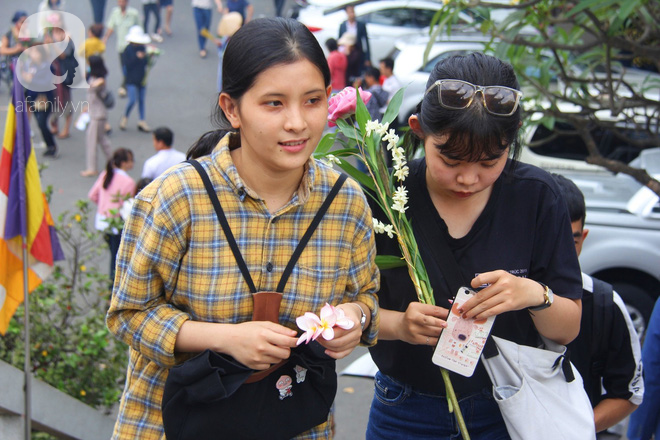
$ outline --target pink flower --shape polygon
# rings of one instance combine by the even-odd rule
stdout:
[[[357,103],[356,90],[352,87],[347,87],[329,99],[329,106],[328,125],[332,127],[336,126],[336,119],[343,119],[355,113]],[[371,98],[372,94],[359,88],[360,96],[365,104],[368,103]]]
[[[354,322],[346,317],[343,310],[327,303],[321,310],[320,317],[313,313],[307,312],[303,315],[297,318],[296,322],[299,328],[304,332],[297,341],[297,345],[315,340],[320,336],[327,340],[331,340],[335,337],[333,327],[337,326],[346,330],[350,329],[354,326]]]

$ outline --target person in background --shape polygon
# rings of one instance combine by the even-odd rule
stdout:
[[[11,20],[12,24],[11,28],[4,34],[2,36],[0,40],[0,56],[5,57],[5,61],[13,72],[14,67],[14,63],[20,55],[27,47],[20,41],[19,36],[20,29],[27,18],[28,14],[22,10],[18,10],[13,15]]]
[[[642,348],[642,361],[644,365],[644,380],[645,390],[644,399],[638,408],[630,416],[627,434],[628,440],[643,440],[660,439],[660,297],[656,302],[649,321]]]
[[[125,223],[127,221],[135,201],[135,197],[131,197],[124,201],[119,211],[119,215]],[[141,190],[145,188],[147,185],[153,181],[153,179],[147,178],[141,178],[136,185],[135,196],[137,196]]]
[[[388,100],[388,95],[386,91],[384,91],[379,82],[380,72],[376,67],[368,67],[365,71],[363,78],[358,80],[353,84],[354,88],[362,87],[367,91],[371,93],[372,97],[366,105],[372,120],[377,120],[381,121],[384,113],[383,109],[386,108]]]
[[[87,63],[89,64],[89,58],[92,56],[103,56],[105,52],[106,48],[105,44],[102,39],[104,31],[104,25],[101,23],[94,23],[89,27],[88,32],[88,38],[85,40],[84,47],[85,48],[80,51],[84,50]]]
[[[192,9],[197,31],[196,35],[199,49],[199,56],[202,58],[206,58],[207,54],[206,47],[206,43],[207,39],[201,33],[202,29],[210,29],[213,7],[213,3],[214,1],[218,12],[222,12],[222,4],[221,0],[191,0]]]
[[[168,36],[172,36],[172,31],[171,29],[173,13],[173,0],[160,0],[159,3],[161,9],[165,9],[165,23],[164,28],[165,32]]]
[[[134,160],[133,152],[129,149],[119,148],[114,152],[105,169],[98,177],[88,194],[88,198],[98,206],[95,218],[95,228],[103,232],[111,254],[109,275],[112,283],[114,279],[116,258],[121,240],[121,229],[111,226],[109,220],[113,218],[120,219],[119,211],[124,201],[134,196],[136,191],[136,183],[127,173],[133,168]]]
[[[355,6],[351,4],[344,7],[347,16],[347,20],[341,23],[338,34],[340,39],[347,32],[355,36],[355,44],[360,53],[361,57],[359,65],[361,69],[357,73],[356,77],[360,76],[365,68],[371,66],[370,51],[369,40],[365,23],[356,19],[355,10]]]
[[[112,34],[116,32],[117,36],[116,46],[122,71],[122,75],[125,75],[125,69],[122,55],[128,44],[126,38],[131,28],[140,24],[139,13],[137,9],[128,6],[128,0],[117,0],[117,7],[113,8],[106,24],[106,32],[103,41],[106,45]],[[125,76],[122,78],[122,84],[118,90],[118,95],[124,98],[127,94]]]
[[[285,3],[285,0],[274,0],[275,14],[276,17],[281,17],[282,15],[283,8]]]
[[[75,48],[72,40],[70,40],[65,50],[58,56],[53,64],[55,74],[59,76],[67,74],[67,80],[63,81],[57,85],[55,92],[56,98],[52,116],[50,120],[51,132],[60,139],[67,139],[70,135],[70,129],[73,118],[74,109],[73,105],[71,85],[73,81],[73,77],[79,64],[75,57]],[[54,13],[49,17],[50,23],[52,40],[57,42],[64,41],[67,37],[60,17],[58,13]],[[64,125],[62,131],[59,130],[59,120],[64,117]],[[78,74],[84,75],[85,71]]]
[[[388,104],[392,98],[401,87],[401,85],[397,78],[395,77],[393,72],[394,66],[394,60],[388,57],[380,60],[380,71],[384,78],[382,85],[383,89],[388,93]]]
[[[153,144],[156,154],[147,159],[144,164],[141,177],[146,178],[155,179],[173,166],[178,164],[186,160],[185,154],[172,147],[173,139],[173,133],[168,127],[158,127],[153,132]]]
[[[333,38],[329,38],[325,44],[329,53],[327,59],[331,74],[332,84],[332,92],[337,93],[346,87],[346,73],[348,62],[346,55],[339,51],[337,41]]]
[[[39,5],[38,12],[46,12],[41,17],[41,29],[49,27],[49,23],[47,21],[48,13],[56,12],[56,13],[64,10],[65,4],[64,0],[43,0]]]
[[[104,16],[106,4],[106,0],[90,0],[92,8],[94,23],[101,24],[104,22]]]
[[[642,377],[642,361],[639,339],[623,301],[611,285],[582,273],[583,292],[582,299],[582,316],[579,336],[567,346],[570,353],[570,358],[582,376],[585,388],[594,409],[596,432],[602,432],[620,422],[633,412],[642,401],[644,394],[644,381]],[[586,210],[584,196],[575,183],[561,175],[552,174],[563,195],[568,207],[575,246],[578,257],[589,231],[585,228]]]
[[[339,46],[339,51],[345,55],[347,59],[347,63],[345,79],[347,85],[352,84],[360,77],[363,69],[362,64],[362,54],[359,48],[356,44],[356,38],[354,34],[347,32],[342,35],[342,37],[336,42]]]
[[[254,7],[246,0],[225,0],[225,5],[222,12],[223,14],[227,14],[231,12],[236,12],[240,13],[243,19],[243,24],[245,24],[252,20],[254,12]]]
[[[456,310],[466,319],[483,319],[496,315],[491,334],[522,344],[536,347],[540,335],[560,344],[567,344],[577,336],[580,322],[582,286],[579,265],[573,242],[568,211],[556,184],[547,171],[516,161],[521,148],[518,137],[522,119],[520,84],[511,65],[491,56],[474,53],[466,56],[452,56],[439,61],[430,73],[425,94],[409,119],[410,133],[404,140],[406,152],[424,147],[424,158],[410,160],[405,185],[408,195],[406,214],[413,218],[412,229],[430,279],[436,305],[420,303],[406,267],[382,270],[379,297],[381,324],[378,343],[369,349],[378,369],[366,436],[369,440],[460,438],[454,415],[449,410],[443,378],[432,360],[433,351],[446,324],[448,310],[456,293],[447,283],[445,268],[435,255],[435,246],[447,246],[460,269],[459,277],[478,292]],[[507,428],[492,392],[493,385],[483,365],[479,361],[471,378],[448,372],[472,440],[510,439]],[[396,238],[379,233],[376,238],[378,253],[384,255],[401,255]],[[373,202],[374,217],[384,221],[383,215]]]
[[[105,156],[106,162],[110,160],[112,152],[110,141],[106,132],[106,126],[108,114],[107,109],[104,104],[102,97],[107,88],[106,83],[107,70],[105,66],[103,58],[99,56],[90,56],[89,63],[90,72],[88,76],[90,86],[87,93],[88,109],[90,120],[87,127],[86,140],[86,169],[79,174],[84,177],[93,177],[98,174],[97,167],[97,145],[100,145]]]
[[[143,28],[148,35],[148,28],[150,16],[154,15],[155,19],[154,30],[151,36],[152,40],[160,44],[163,40],[161,36],[161,20],[159,0],[142,0],[144,20]]]
[[[117,262],[117,276],[106,321],[112,334],[131,345],[127,384],[123,392],[113,439],[162,438],[164,432],[161,407],[163,391],[169,370],[193,354],[209,349],[226,354],[252,369],[260,370],[289,357],[297,342],[296,318],[309,311],[318,312],[326,302],[342,310],[355,325],[349,330],[336,328],[333,340],[317,339],[329,357],[339,359],[349,355],[358,344],[375,344],[378,324],[377,299],[378,281],[371,213],[365,196],[356,182],[347,178],[285,285],[278,323],[252,320],[253,299],[213,209],[198,172],[185,162],[168,170],[139,193],[126,223]],[[202,136],[191,149],[214,186],[244,260],[260,291],[274,290],[298,242],[340,176],[338,172],[311,157],[327,124],[330,75],[323,51],[309,29],[294,19],[260,18],[247,23],[232,36],[225,51],[223,86],[216,109],[219,129]],[[331,439],[331,413],[327,421],[301,434],[298,438]],[[264,261],[263,249],[272,250]],[[277,233],[266,233],[275,226]]]
[[[119,126],[120,130],[126,130],[128,118],[137,100],[139,119],[137,126],[138,130],[144,132],[150,132],[150,129],[145,120],[146,104],[146,86],[145,82],[147,71],[148,58],[145,45],[150,43],[150,38],[139,25],[131,28],[126,38],[128,45],[122,54],[123,64],[125,68],[125,78],[128,95],[128,101],[123,115],[120,119]]]

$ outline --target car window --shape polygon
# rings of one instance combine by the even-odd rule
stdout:
[[[531,140],[530,146],[536,154],[559,158],[584,161],[588,154],[587,146],[570,124],[559,122],[555,126],[555,131],[550,130],[541,124],[537,127]],[[592,135],[601,154],[607,158],[628,163],[639,155],[640,149],[627,143],[615,135],[612,130],[602,127],[598,127],[592,131]],[[634,139],[645,135],[631,131],[624,134]]]

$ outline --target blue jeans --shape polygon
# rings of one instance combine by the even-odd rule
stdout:
[[[128,118],[137,99],[139,115],[139,120],[144,121],[145,117],[145,110],[146,86],[139,86],[132,84],[128,84],[126,85],[128,96],[128,102],[125,111],[125,116]]]
[[[197,32],[197,36],[199,48],[200,51],[205,49],[206,41],[205,37],[201,36],[200,31],[205,28],[208,29],[210,28],[212,13],[212,9],[205,9],[201,8],[193,7],[193,11]]]
[[[375,392],[370,412],[366,435],[366,440],[416,440],[427,439],[439,440],[460,439],[461,436],[453,413],[449,413],[445,396],[421,393],[414,390],[409,386],[401,383],[379,372],[375,376]],[[488,389],[481,392],[461,399],[459,403],[471,440],[510,440],[507,430],[498,407]]]

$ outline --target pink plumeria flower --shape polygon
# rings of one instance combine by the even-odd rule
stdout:
[[[354,322],[346,317],[343,310],[327,303],[321,310],[320,317],[311,312],[307,312],[303,315],[297,318],[296,322],[299,328],[304,332],[297,341],[297,345],[315,340],[320,336],[327,340],[332,340],[334,337],[334,331],[333,327],[336,326],[346,330],[350,329],[354,326]]]

